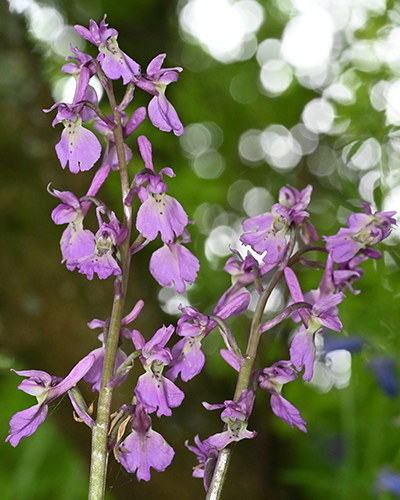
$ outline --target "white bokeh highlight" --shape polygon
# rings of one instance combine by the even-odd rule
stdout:
[[[246,59],[252,56],[257,48],[255,41],[255,34],[263,23],[265,18],[264,9],[256,0],[243,0],[233,3],[227,0],[191,0],[181,9],[179,18],[182,31],[188,35],[187,41],[196,41],[204,46],[213,58],[226,63]]]
[[[282,43],[282,52],[283,56],[291,65],[300,70],[310,70],[318,68],[327,64],[333,45],[335,27],[331,14],[326,10],[322,8],[313,8],[293,18],[286,26],[283,34]]]
[[[303,111],[302,118],[304,123],[308,129],[316,134],[327,133],[329,132],[333,125],[335,117],[335,108],[330,102],[322,98],[317,98],[307,103]]]
[[[299,162],[302,156],[302,150],[300,144],[295,140],[290,132],[283,125],[270,125],[262,134],[260,138],[260,142],[265,152],[266,161],[272,166],[279,170],[289,170],[295,167]]]

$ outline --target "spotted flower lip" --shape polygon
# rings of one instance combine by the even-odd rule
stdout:
[[[170,363],[171,369],[166,373],[166,377],[173,381],[175,381],[179,374],[184,382],[190,380],[195,376],[199,374],[203,368],[205,363],[205,356],[201,349],[201,336],[195,337],[186,336],[176,343],[172,349],[172,362]]]
[[[95,89],[89,85],[90,78],[94,73],[86,55],[75,49],[75,58],[79,66],[70,63],[63,69],[67,72],[74,73],[78,81],[72,104],[60,102],[56,103],[49,109],[43,110],[48,113],[57,107],[57,114],[52,123],[53,127],[57,124],[63,122],[64,128],[60,140],[55,149],[62,168],[65,168],[68,162],[70,171],[73,173],[90,170],[98,160],[101,154],[101,145],[94,133],[82,126],[82,123],[86,122],[93,118],[95,114],[92,109],[86,106],[84,101],[88,101],[95,105],[98,105],[98,99]]]
[[[170,364],[170,369],[165,376],[174,382],[180,373],[183,382],[190,380],[195,376],[200,373],[204,366],[205,360],[205,356],[201,349],[201,342],[208,333],[207,327],[210,322],[208,316],[203,315],[195,308],[191,306],[184,307],[180,306],[183,315],[178,321],[176,333],[184,338],[176,343],[172,349],[172,360]]]
[[[222,409],[221,418],[227,425],[227,430],[211,436],[204,441],[206,445],[221,451],[230,443],[239,441],[243,439],[250,439],[256,436],[257,432],[247,430],[247,423],[253,408],[254,400],[254,395],[253,391],[243,390],[237,402],[231,400],[227,400],[222,404],[210,404],[203,401],[203,405],[207,410]]]
[[[96,243],[94,234],[89,230],[83,228],[83,220],[91,204],[91,201],[80,201],[72,192],[66,191],[50,190],[50,184],[47,191],[62,202],[52,212],[51,216],[55,224],[68,224],[62,235],[60,243],[63,258],[61,262],[66,262],[67,269],[74,270],[77,266],[75,262],[81,258],[86,257],[94,252]],[[95,196],[109,174],[110,167],[104,164],[96,173],[88,190],[86,196]]]
[[[199,260],[182,243],[190,243],[190,236],[186,228],[182,237],[176,238],[171,242],[166,244],[154,252],[150,260],[150,272],[160,285],[166,287],[174,287],[177,292],[181,294],[185,292],[187,284],[191,284],[195,282],[200,266]]]
[[[188,217],[180,204],[176,199],[164,194],[149,193],[144,191],[139,192],[139,196],[144,200],[137,214],[136,227],[141,234],[150,241],[154,240],[160,232],[162,241],[166,244],[171,244],[177,236],[181,236],[188,222]]]
[[[85,274],[88,279],[92,280],[95,272],[100,279],[105,279],[112,275],[118,275],[122,273],[121,269],[113,255],[114,249],[120,245],[127,235],[127,229],[120,224],[113,211],[110,215],[108,223],[103,222],[100,214],[104,211],[101,206],[96,209],[99,225],[99,229],[95,236],[95,247],[90,253],[78,259],[68,262],[70,267],[74,266],[78,268],[80,274]]]
[[[160,231],[162,241],[166,244],[170,244],[174,242],[175,238],[182,235],[189,221],[187,215],[179,202],[165,193],[167,189],[167,185],[162,179],[162,173],[170,177],[174,176],[172,169],[166,168],[162,169],[158,175],[155,174],[152,159],[152,150],[150,141],[144,136],[140,136],[138,139],[139,148],[146,167],[145,171],[135,176],[136,183],[140,185],[138,189],[138,195],[142,203],[137,214],[136,227],[141,234],[150,241],[154,240]],[[147,182],[146,188],[140,184]]]
[[[86,171],[91,169],[100,157],[101,153],[101,146],[96,136],[89,130],[82,126],[82,119],[78,114],[74,114],[72,118],[63,120],[64,125],[64,129],[62,133],[60,142],[56,146],[56,152],[62,168],[65,168],[68,162],[70,171],[75,174],[81,171]]]
[[[172,412],[171,408],[179,407],[184,398],[184,393],[170,380],[162,374],[165,365],[168,365],[172,359],[170,349],[165,346],[174,331],[173,324],[166,328],[165,325],[157,331],[150,340],[146,343],[142,335],[136,330],[132,330],[132,339],[136,349],[142,349],[142,355],[140,359],[146,372],[139,377],[135,392],[138,400],[146,409],[148,413],[152,413],[156,411],[159,418],[163,415],[170,416]]]
[[[150,468],[160,472],[165,470],[171,463],[175,453],[173,449],[160,434],[153,430],[151,424],[151,419],[143,405],[138,403],[135,409],[134,417],[131,421],[131,432],[119,446],[121,463],[126,470],[130,473],[136,473],[138,481],[142,480],[149,481],[151,477]]]

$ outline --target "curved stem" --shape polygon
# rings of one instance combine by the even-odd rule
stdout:
[[[106,124],[112,128],[114,128],[115,124],[110,120],[100,108],[89,101],[81,101],[79,102],[84,104],[95,112]]]
[[[301,258],[306,252],[315,251],[321,251],[327,253],[327,249],[325,247],[321,246],[306,245],[302,247],[289,259],[288,266],[291,267],[297,262],[301,259]]]
[[[259,327],[260,334],[270,330],[285,319],[294,311],[298,309],[312,309],[312,305],[306,302],[296,302],[287,307],[284,311],[277,315],[272,318],[264,324]]]
[[[250,379],[259,343],[261,336],[260,327],[266,304],[272,292],[277,284],[283,276],[284,270],[287,266],[289,261],[289,257],[293,249],[295,242],[295,232],[293,226],[290,229],[290,238],[285,255],[269,285],[260,296],[255,310],[251,326],[249,339],[244,362],[241,368],[238,379],[234,397],[234,401],[238,400],[241,394],[242,390],[247,389]]]
[[[238,401],[242,391],[248,388],[261,336],[260,327],[266,304],[273,290],[282,277],[289,262],[289,258],[293,250],[295,242],[295,230],[291,225],[290,230],[290,237],[285,254],[279,266],[268,287],[261,293],[253,316],[247,348],[243,363],[240,370],[233,400]],[[218,500],[221,494],[223,485],[227,472],[231,454],[233,449],[229,446],[219,452],[219,454],[208,493],[205,500]]]

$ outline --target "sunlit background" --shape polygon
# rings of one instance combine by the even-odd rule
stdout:
[[[54,150],[62,127],[51,128],[52,116],[41,113],[55,102],[72,102],[75,79],[59,71],[72,45],[95,55],[92,48],[74,30],[75,23],[87,26],[91,17],[99,23],[106,12],[109,25],[119,30],[119,46],[144,68],[155,55],[167,52],[167,67],[182,66],[185,70],[167,92],[186,128],[181,138],[155,130],[146,121],[137,132],[148,136],[153,144],[155,169],[171,166],[176,174],[167,191],[179,199],[191,219],[192,251],[201,259],[198,281],[181,296],[170,289],[161,289],[147,273],[152,244],[133,262],[131,302],[143,297],[146,306],[137,326],[147,339],[162,324],[176,323],[180,304],[191,304],[208,314],[231,282],[223,267],[233,248],[247,254],[239,240],[243,219],[267,212],[277,200],[279,188],[288,183],[300,189],[312,183],[311,219],[321,236],[335,233],[353,211],[361,211],[359,199],[372,204],[374,210],[400,210],[400,4],[392,0],[196,0],[165,2],[161,0],[82,1],[9,0],[0,7],[3,47],[0,53],[1,143],[3,177],[1,185],[2,245],[2,284],[0,313],[2,434],[6,438],[10,415],[33,404],[32,399],[16,390],[20,379],[8,369],[39,369],[64,376],[82,356],[99,345],[86,324],[95,317],[105,319],[110,313],[112,282],[91,282],[61,266],[58,242],[61,232],[49,218],[55,205],[45,186],[85,194],[91,174],[73,175],[60,169]],[[268,499],[280,500],[397,498],[387,491],[392,472],[400,474],[400,410],[397,381],[400,343],[399,231],[395,231],[381,248],[383,259],[365,264],[365,275],[356,285],[360,295],[349,292],[339,311],[345,329],[342,335],[327,335],[324,344],[319,345],[314,378],[308,385],[299,380],[285,387],[285,395],[299,410],[308,424],[308,435],[289,427],[271,414],[268,395],[259,395],[249,428],[259,431],[256,439],[237,445],[223,498]],[[126,474],[117,463],[110,466],[109,499],[150,497],[162,494],[164,498],[204,498],[201,481],[190,477],[196,459],[182,445],[199,433],[201,440],[222,429],[217,415],[206,413],[200,402],[216,403],[232,397],[235,383],[234,371],[218,358],[222,342],[215,334],[203,343],[208,359],[203,373],[187,385],[185,402],[170,419],[153,419],[153,425],[176,449],[174,463],[164,474],[153,472],[151,482],[143,484]],[[33,500],[86,498],[90,433],[73,421],[66,399],[53,410],[34,436],[23,440],[14,451],[7,442],[0,451],[0,485],[4,499]],[[257,366],[267,366],[280,359],[287,359],[293,325],[288,319],[262,344]],[[255,291],[247,316],[230,322],[244,349],[256,297]],[[288,300],[284,285],[275,290],[265,312],[270,315],[280,312]],[[321,274],[310,270],[298,273],[304,290],[317,287]],[[115,178],[101,195],[110,206],[118,204],[118,186]],[[116,404],[127,401],[132,390],[125,384],[116,395]],[[132,105],[146,105],[148,101],[138,90]],[[134,153],[131,173],[142,167],[140,158]],[[102,88],[95,76],[91,82],[102,98]],[[136,137],[132,136],[129,145],[137,153]]]

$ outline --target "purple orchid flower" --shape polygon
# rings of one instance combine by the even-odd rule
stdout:
[[[158,175],[155,174],[152,159],[152,150],[150,141],[143,135],[138,138],[139,149],[142,157],[145,163],[146,168],[143,173],[136,174],[135,179],[136,184],[139,185],[138,191],[138,195],[142,203],[137,215],[136,226],[137,230],[146,238],[151,241],[154,240],[160,232],[163,243],[170,243],[174,241],[176,237],[182,235],[188,223],[188,217],[179,202],[173,198],[165,194],[167,190],[167,185],[162,179],[162,174],[172,177],[175,175],[171,168],[163,168]],[[148,180],[147,188],[140,186]]]
[[[163,131],[173,131],[176,136],[182,135],[184,131],[183,126],[174,108],[165,96],[166,87],[171,83],[177,81],[179,76],[177,72],[182,72],[182,67],[168,68],[160,68],[167,54],[160,54],[153,59],[148,66],[146,73],[136,83],[136,85],[154,96],[150,102],[148,108],[149,117],[153,125]]]
[[[316,333],[311,332],[302,325],[299,330],[293,338],[290,349],[290,359],[298,371],[300,371],[304,365],[305,369],[303,376],[303,380],[308,381],[312,379],[314,371],[315,351],[316,353],[315,344],[315,339]]]
[[[38,370],[13,371],[19,375],[28,378],[21,383],[17,388],[31,395],[36,396],[38,404],[15,414],[10,421],[10,430],[5,442],[9,441],[12,446],[16,447],[22,438],[27,437],[33,434],[41,423],[43,423],[47,416],[49,403],[53,401],[70,390],[79,380],[81,380],[93,364],[94,360],[93,354],[89,354],[78,363],[64,379],[58,377],[54,377],[45,372]]]
[[[210,322],[209,317],[199,313],[195,307],[188,306],[180,308],[184,315],[178,321],[176,333],[183,337],[172,349],[172,360],[170,364],[170,369],[165,376],[174,382],[180,373],[182,380],[186,382],[201,372],[205,362],[205,358],[204,354],[201,350],[201,342],[205,337],[209,330],[207,327]]]
[[[301,192],[290,186],[280,189],[279,202],[272,206],[271,211],[252,218],[248,219],[243,222],[243,227],[245,232],[240,238],[243,244],[251,246],[261,256],[265,251],[266,253],[262,260],[267,264],[273,265],[280,262],[286,249],[286,237],[289,227],[292,223],[300,227],[303,239],[308,243],[310,239],[317,240],[318,238],[315,229],[309,224],[307,225],[304,220],[309,214],[304,210],[310,200],[312,187],[308,186]]]
[[[82,52],[74,46],[69,46],[74,55],[65,57],[67,61],[74,61],[66,63],[60,71],[73,75],[76,81],[76,88],[73,101],[74,104],[81,104],[82,101],[88,101],[96,105],[98,104],[98,98],[95,90],[89,83],[92,76],[96,73],[96,69],[93,63],[91,56]],[[95,117],[95,112],[89,107],[85,106],[79,112],[83,122],[86,122]]]
[[[116,80],[122,77],[124,86],[130,82],[135,82],[140,75],[140,66],[122,51],[119,47],[117,41],[118,34],[117,30],[108,27],[106,21],[106,14],[98,27],[96,21],[90,20],[89,29],[79,25],[74,26],[75,30],[84,38],[99,48],[99,53],[97,58],[103,71],[109,79]]]
[[[61,121],[64,125],[64,129],[62,133],[60,142],[55,147],[57,155],[63,170],[69,162],[69,168],[72,173],[77,173],[81,171],[86,171],[91,169],[100,157],[101,153],[101,145],[94,133],[86,129],[82,125],[83,119],[88,117],[83,103],[74,103],[70,104],[64,103],[56,103],[49,109],[44,111],[49,112],[58,106],[58,113],[52,123],[53,127]]]
[[[297,375],[290,361],[280,361],[267,368],[263,369],[258,379],[260,387],[271,394],[271,407],[275,415],[292,427],[295,425],[303,432],[307,432],[306,426],[306,422],[301,418],[300,413],[295,407],[282,396],[281,392],[283,385],[296,379]]]
[[[73,193],[67,191],[63,192],[56,190],[50,191],[48,188],[49,193],[61,200],[62,204],[58,205],[52,212],[51,217],[56,224],[61,224],[68,223],[67,227],[64,231],[61,238],[60,244],[63,258],[62,263],[66,262],[67,269],[71,270],[75,269],[76,265],[71,263],[94,252],[95,246],[95,236],[91,231],[83,229],[83,220],[84,216],[82,203],[78,199]]]
[[[96,234],[95,238],[96,242],[94,251],[88,255],[70,263],[71,265],[75,265],[79,269],[79,273],[86,275],[90,281],[93,277],[94,273],[97,273],[99,279],[105,279],[112,275],[118,275],[122,273],[120,268],[112,254],[115,248],[118,247],[127,236],[127,229],[121,226],[114,213],[115,212],[111,212],[109,223],[102,222],[100,214],[103,210],[101,206],[96,209],[99,225],[99,229]]]
[[[319,300],[323,298],[328,297],[338,291],[338,287],[334,281],[334,262],[330,254],[328,255],[323,275],[318,287],[318,289],[309,291],[304,294],[303,300],[311,305],[316,303]],[[296,322],[302,321],[299,312],[295,310],[291,314],[292,320]],[[298,293],[297,285],[296,287],[295,283],[296,280],[293,279],[293,284],[291,284],[294,294]],[[298,294],[297,298],[301,301],[302,294]],[[304,316],[304,312],[302,313],[306,322],[307,314]]]
[[[132,337],[136,349],[142,349],[142,355],[140,359],[146,371],[147,372],[139,377],[135,392],[138,399],[149,413],[156,411],[159,418],[163,415],[170,416],[172,413],[171,408],[179,407],[184,398],[184,394],[173,382],[162,375],[164,366],[169,364],[172,359],[170,349],[165,347],[174,330],[173,324],[168,327],[164,326],[157,331],[152,338],[146,344],[142,335],[137,330],[133,330]]]
[[[169,378],[174,381],[181,372],[181,379],[186,382],[201,372],[205,362],[205,358],[201,348],[201,342],[218,324],[208,316],[202,315],[195,307],[179,307],[184,314],[178,321],[177,330],[177,334],[185,337],[173,347],[172,352],[173,359],[170,364],[171,368],[166,375]],[[240,314],[246,310],[251,296],[247,290],[238,289],[218,311],[214,310],[214,314],[220,318],[225,319],[231,316]],[[230,351],[222,349],[221,352],[222,357],[238,371],[242,361]],[[223,336],[228,347],[232,350],[224,335]],[[234,361],[230,361],[233,355]]]
[[[195,307],[191,306],[184,306],[180,305],[179,308],[183,314],[181,318],[178,319],[176,333],[181,336],[188,336],[193,338],[198,336],[204,333],[207,334],[210,330],[208,327],[210,323],[209,317],[199,312]],[[213,323],[213,327],[216,325]]]
[[[97,138],[93,133],[82,126],[82,122],[86,122],[93,118],[95,114],[94,111],[85,105],[86,100],[97,106],[98,98],[94,88],[89,85],[89,81],[94,72],[94,68],[91,62],[91,58],[74,47],[70,47],[76,55],[72,57],[77,60],[77,65],[72,63],[68,63],[63,67],[63,71],[74,75],[77,82],[77,86],[72,104],[64,103],[56,103],[49,109],[44,111],[49,112],[58,107],[57,115],[52,123],[52,127],[61,122],[65,125],[62,133],[60,142],[55,147],[57,155],[63,169],[69,163],[70,172],[75,173],[91,169],[101,155],[101,145]],[[71,59],[69,55],[66,60]]]
[[[194,283],[197,277],[197,273],[200,267],[199,260],[185,247],[181,243],[190,243],[190,236],[186,228],[183,235],[171,242],[167,243],[153,253],[150,262],[150,272],[159,284],[164,287],[172,287],[173,282],[175,289],[178,293],[184,293],[186,288],[185,282],[190,284]]]
[[[295,188],[289,185],[288,185],[281,188],[279,192],[279,204],[283,207],[287,207],[287,219],[293,221],[297,225],[301,224],[304,218],[309,216],[308,212],[303,210],[309,205],[312,191],[312,186],[308,185],[305,189],[300,192]]]
[[[232,275],[232,285],[220,298],[214,310],[214,314],[218,314],[220,317],[220,312],[231,308],[231,310],[229,315],[240,314],[246,310],[250,302],[250,293],[244,288],[254,282],[254,273],[260,273],[259,266],[255,258],[248,252],[247,256],[244,260],[236,249],[231,251],[235,254],[229,258],[225,265],[224,270]],[[243,302],[236,312],[232,312],[232,304],[237,301],[239,295]],[[227,316],[222,312],[226,319]]]
[[[95,74],[96,70],[92,60],[91,56],[80,51],[77,47],[70,45],[70,49],[74,55],[69,55],[65,57],[66,61],[71,61],[73,62],[68,62],[61,67],[61,72],[74,75],[75,77],[79,77],[82,71],[89,73],[89,78]]]
[[[57,190],[50,191],[50,184],[47,189],[49,193],[59,199],[62,203],[53,210],[51,216],[54,222],[59,225],[67,223],[68,225],[62,235],[60,243],[63,258],[62,263],[66,261],[66,268],[72,271],[77,265],[70,263],[86,256],[92,254],[95,248],[95,237],[92,232],[83,228],[83,220],[91,204],[90,200],[81,202],[73,193],[66,191],[62,192]],[[95,175],[90,186],[86,196],[95,196],[109,174],[110,168],[107,166],[102,166]]]
[[[323,237],[326,242],[326,248],[332,255],[333,260],[338,263],[344,263],[352,259],[359,251],[368,257],[376,259],[381,257],[380,252],[370,248],[389,236],[393,225],[397,223],[394,218],[395,211],[372,213],[370,206],[366,203],[362,203],[365,213],[355,213],[349,216],[347,223],[348,228],[341,228],[337,234],[329,237]]]
[[[299,309],[298,312],[304,324],[293,338],[290,349],[290,360],[299,372],[305,365],[305,372],[303,376],[303,380],[311,380],[313,373],[313,367],[315,356],[315,336],[327,328],[340,332],[342,329],[342,325],[338,317],[338,310],[336,306],[343,300],[344,294],[341,292],[328,296],[316,301],[312,306],[311,312],[307,309]],[[284,272],[287,283],[294,302],[304,302],[304,298],[298,281],[294,271],[290,268],[285,268]]]
[[[196,454],[199,464],[193,468],[192,476],[198,478],[203,478],[203,484],[206,492],[208,492],[211,482],[213,474],[218,457],[218,451],[214,448],[213,448],[205,441],[202,443],[197,434],[194,439],[196,446],[189,445],[187,440],[184,445],[191,451]]]
[[[232,288],[234,287],[238,288],[247,286],[254,282],[254,270],[259,268],[259,265],[256,259],[252,256],[250,252],[247,252],[247,256],[243,259],[239,251],[234,248],[232,251],[234,255],[229,258],[226,263],[224,267],[225,272],[226,272],[232,276]]]
[[[334,262],[331,254],[328,254],[323,276],[317,289],[304,293],[304,300],[310,304],[314,304],[321,299],[326,298],[338,291],[342,291],[346,286],[350,288],[353,293],[359,293],[352,288],[350,281],[358,279],[362,276],[363,272],[362,268],[354,268],[360,263],[367,259],[367,256],[360,255],[352,259],[348,263],[340,264],[338,270],[334,270]],[[297,311],[292,312],[292,319],[296,322],[300,321],[300,317]]]
[[[102,343],[102,347],[96,349],[91,353],[95,356],[95,360],[92,366],[85,375],[84,379],[88,384],[92,384],[92,392],[96,391],[100,391],[101,382],[103,371],[105,351],[106,349],[105,338],[107,338],[110,319],[109,317],[106,321],[95,319],[88,323],[88,327],[92,329],[97,328],[102,328],[103,332],[97,337]],[[129,314],[122,319],[121,324],[119,346],[122,344],[122,336],[131,340],[133,331],[124,327],[136,319],[140,313],[144,305],[143,301],[139,300]],[[127,358],[127,354],[119,348],[118,348],[115,361],[114,374],[118,368]],[[115,387],[119,386],[128,377],[128,372],[116,383]]]
[[[282,258],[286,248],[286,236],[288,229],[288,219],[277,212],[278,204],[272,206],[272,212],[263,214],[246,220],[243,223],[244,234],[240,237],[240,241],[246,245],[250,245],[254,251],[261,255],[266,252],[263,261],[268,264],[278,264]]]
[[[279,193],[279,202],[281,206],[277,211],[283,216],[287,217],[287,219],[295,223],[300,229],[300,234],[303,240],[307,244],[311,244],[312,241],[318,241],[318,235],[314,227],[307,218],[310,214],[305,209],[310,202],[312,190],[312,186],[308,185],[306,188],[299,192],[297,189],[289,185],[286,186],[282,187]]]
[[[221,418],[227,425],[227,430],[209,437],[203,442],[208,446],[215,448],[217,450],[221,450],[231,443],[239,441],[243,439],[251,439],[257,434],[256,431],[247,431],[247,425],[248,419],[251,413],[254,401],[254,395],[252,391],[242,390],[242,393],[237,402],[230,400],[225,401],[224,404],[217,404],[211,405],[203,401],[203,406],[208,410],[220,409],[225,408],[221,414]]]
[[[348,261],[343,263],[339,263],[338,269],[333,271],[333,278],[335,285],[337,289],[342,291],[347,288],[355,295],[359,294],[361,290],[357,290],[351,285],[362,277],[364,272],[363,268],[357,266],[368,259],[367,255],[359,254]]]
[[[187,336],[177,342],[172,349],[172,362],[170,363],[171,369],[166,373],[166,377],[173,381],[175,381],[179,374],[184,382],[190,380],[201,372],[205,363],[205,356],[201,349],[201,344],[202,336],[194,337]]]
[[[170,464],[174,456],[174,450],[165,440],[161,435],[152,429],[151,424],[151,419],[143,405],[139,402],[136,406],[133,420],[131,422],[132,431],[119,446],[121,465],[130,473],[136,473],[138,481],[142,480],[149,481],[151,477],[150,470],[151,467],[160,472],[165,470]]]

